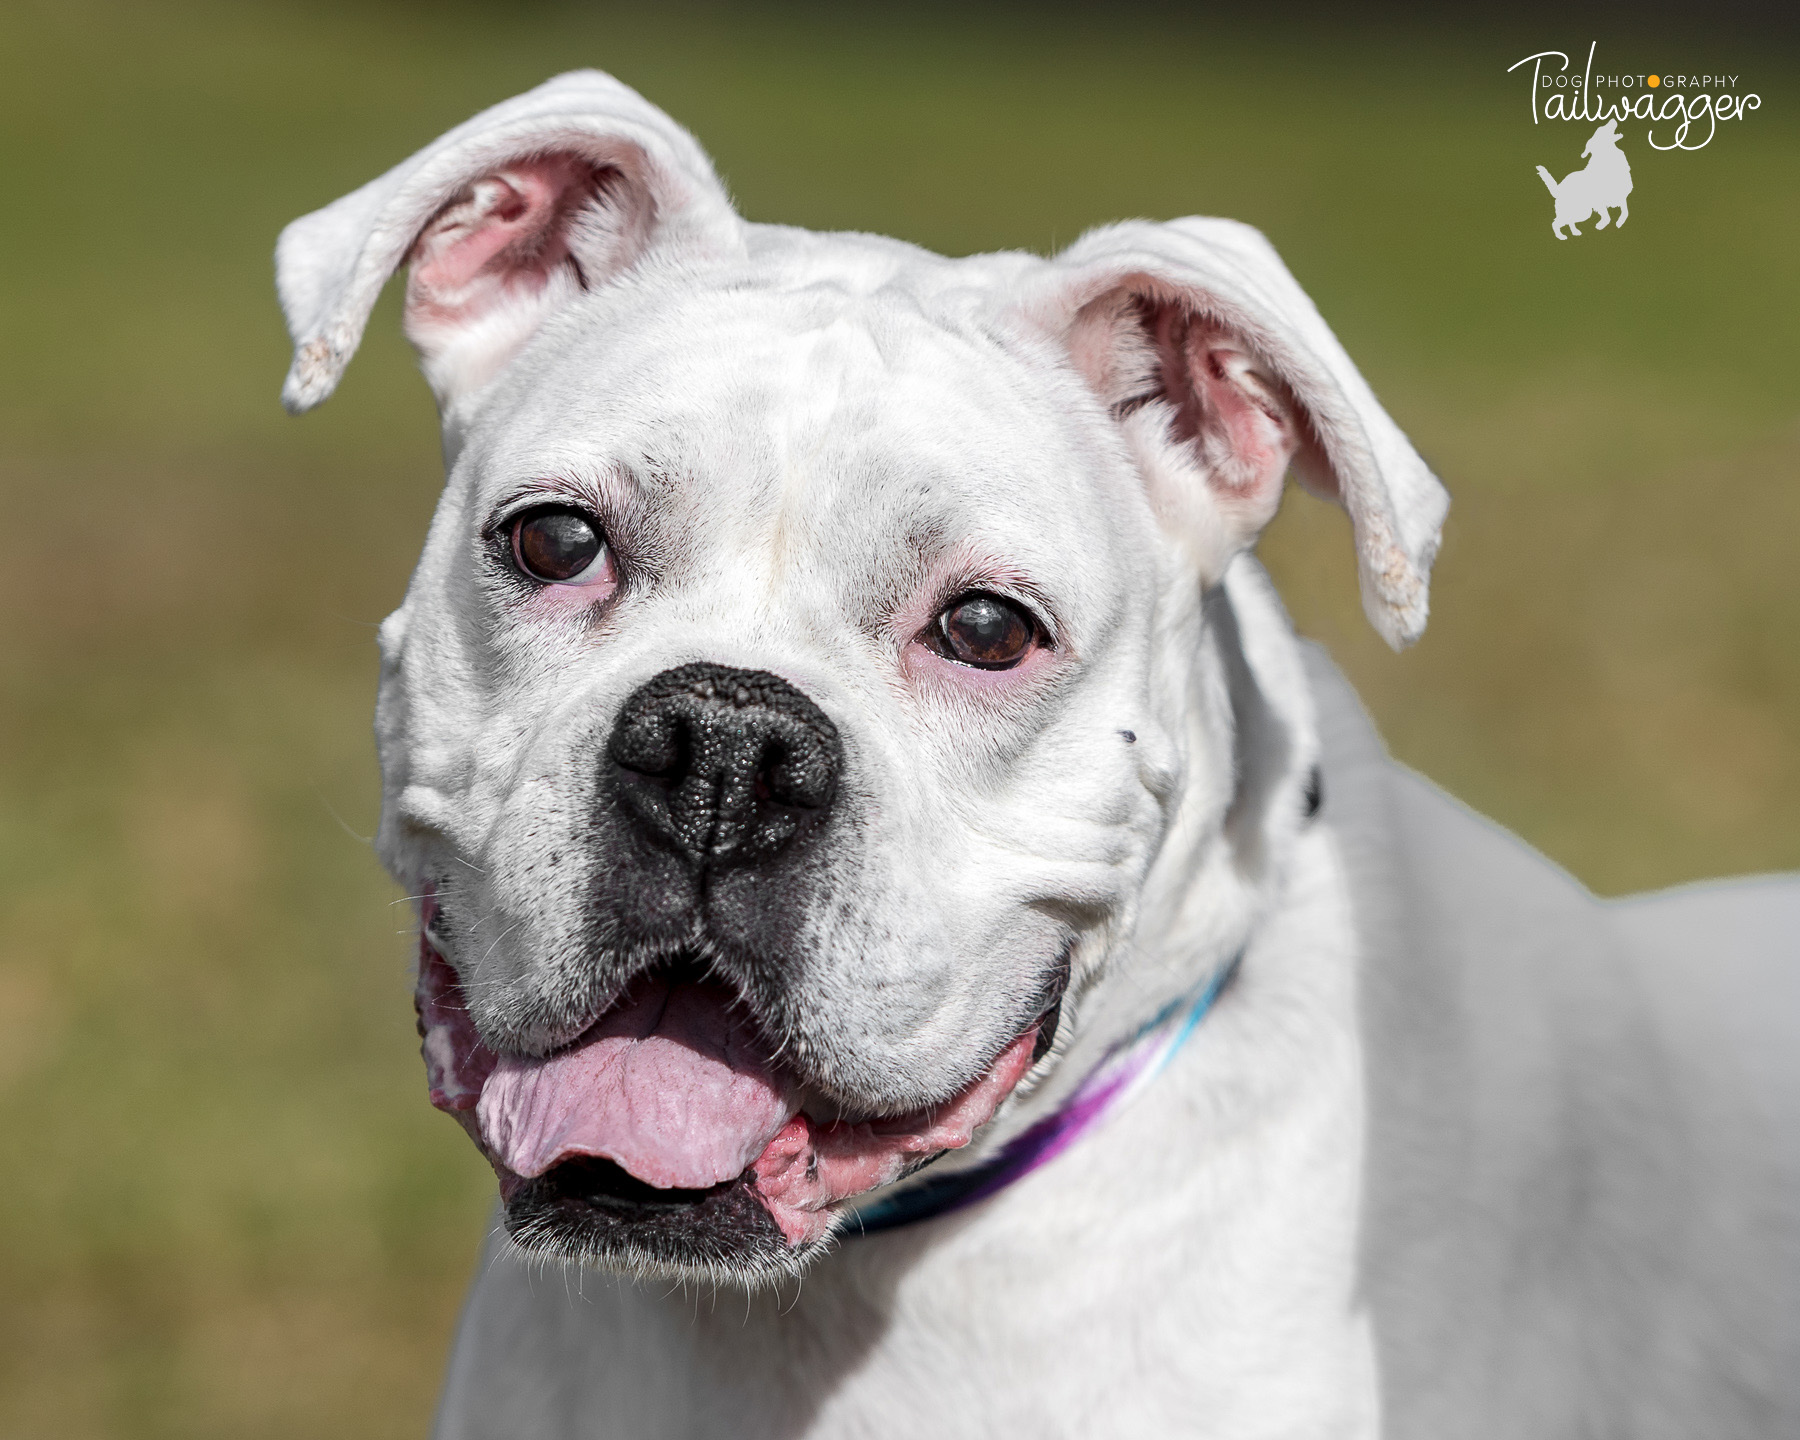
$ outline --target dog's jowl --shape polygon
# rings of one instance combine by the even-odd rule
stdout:
[[[1446,496],[1264,239],[1224,219],[1110,225],[1049,259],[1017,252],[948,260],[895,241],[743,222],[690,136],[616,80],[584,71],[493,108],[282,235],[278,283],[297,349],[285,399],[306,410],[336,387],[385,280],[406,268],[405,324],[441,407],[449,477],[407,597],[381,629],[382,859],[422,905],[417,1001],[430,1091],[494,1167],[502,1213],[457,1337],[437,1433],[463,1437],[1132,1436],[1765,1436],[1798,1433],[1800,885],[1778,880],[1607,905],[1386,758],[1341,679],[1295,636],[1251,551],[1289,474],[1349,512],[1367,616],[1396,648],[1420,635]]]

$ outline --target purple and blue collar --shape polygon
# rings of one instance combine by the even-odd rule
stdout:
[[[968,1168],[928,1177],[857,1212],[845,1236],[869,1235],[952,1214],[987,1199],[1055,1159],[1104,1118],[1134,1098],[1156,1078],[1190,1038],[1237,972],[1243,956],[1241,950],[1196,992],[1173,1000],[1132,1035],[1113,1046],[1062,1105],[1005,1143],[991,1157]]]

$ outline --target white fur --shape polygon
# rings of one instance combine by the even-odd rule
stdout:
[[[777,671],[827,711],[845,740],[844,823],[779,973],[733,974],[797,1059],[847,1105],[902,1110],[955,1092],[1015,1033],[1048,961],[1066,947],[1074,968],[1058,1045],[961,1158],[978,1158],[1054,1107],[1112,1042],[1242,949],[1241,974],[1167,1074],[1059,1161],[961,1216],[844,1244],[774,1291],[534,1272],[500,1241],[485,1259],[458,1338],[439,1436],[1265,1436],[1697,1434],[1654,1418],[1707,1413],[1721,1436],[1779,1411],[1763,1359],[1775,1311],[1693,1324],[1695,1354],[1738,1346],[1737,1390],[1696,1360],[1641,1405],[1615,1384],[1639,1359],[1622,1296],[1640,1279],[1617,1256],[1659,1253],[1695,1277],[1709,1251],[1667,1240],[1658,1209],[1561,1208],[1545,1200],[1542,1156],[1590,1166],[1604,1194],[1629,1190],[1584,1144],[1642,1149],[1657,1117],[1540,1097],[1606,1092],[1608,1064],[1656,1044],[1653,1025],[1590,1019],[1617,984],[1510,985],[1509,924],[1606,956],[1624,930],[1536,862],[1493,860],[1462,816],[1388,767],[1338,682],[1304,655],[1250,549],[1286,462],[1352,514],[1369,618],[1396,645],[1418,636],[1446,497],[1271,249],[1249,229],[1220,219],[1109,226],[1050,260],[1015,253],[948,261],[893,241],[742,223],[687,134],[610,77],[578,73],[484,113],[370,186],[288,228],[277,258],[297,356],[287,398],[305,409],[336,385],[381,285],[432,219],[504,166],[560,147],[621,173],[570,246],[596,263],[449,328],[414,327],[444,409],[450,477],[407,598],[381,630],[382,855],[401,883],[439,888],[445,950],[491,1043],[539,1051],[577,1033],[608,989],[583,908],[607,865],[590,834],[597,758],[620,702],[651,675],[693,659]],[[485,560],[483,533],[531,497],[578,499],[603,518],[632,578],[603,608],[521,601]],[[910,637],[947,589],[1010,586],[1044,610],[1056,649],[1034,680],[983,687],[917,656]],[[1249,419],[1178,437],[1179,396],[1147,393],[1159,363],[1141,307],[1175,304]],[[1779,1211],[1778,1185],[1741,1156],[1734,1181]],[[1307,823],[1301,791],[1323,762],[1327,818]],[[1497,1048],[1474,996],[1498,985]],[[1246,434],[1276,462],[1247,462]]]

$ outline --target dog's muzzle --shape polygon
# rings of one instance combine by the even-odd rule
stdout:
[[[417,1008],[434,1103],[458,1116],[498,1173],[510,1232],[526,1248],[659,1273],[758,1276],[791,1270],[827,1241],[845,1201],[892,1182],[940,1153],[967,1145],[1041,1054],[1037,1040],[1054,1029],[1054,1011],[1033,1017],[960,1089],[904,1114],[852,1113],[827,1100],[752,999],[755,987],[791,966],[795,919],[805,902],[804,851],[824,840],[844,766],[836,725],[797,687],[770,673],[700,662],[660,672],[624,700],[605,746],[596,823],[610,836],[590,897],[612,930],[596,955],[628,955],[617,985],[571,1038],[543,1053],[490,1047],[475,1028],[460,976],[433,942],[436,894],[426,897]]]

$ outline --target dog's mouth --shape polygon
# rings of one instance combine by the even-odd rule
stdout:
[[[424,936],[416,1001],[432,1103],[457,1117],[495,1168],[513,1238],[528,1248],[661,1270],[780,1269],[829,1238],[845,1201],[893,1181],[934,1156],[966,1145],[1030,1069],[1040,1026],[1034,1023],[1005,1047],[981,1076],[944,1102],[901,1116],[861,1119],[828,1113],[793,1072],[781,1064],[736,994],[692,966],[670,965],[641,976],[572,1044],[546,1057],[498,1055],[483,1043],[470,1020],[456,973]]]

